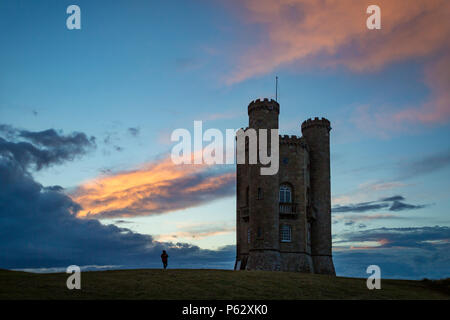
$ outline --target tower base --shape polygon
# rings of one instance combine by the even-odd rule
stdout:
[[[313,261],[310,255],[305,253],[296,253],[282,252],[281,255],[282,266],[281,271],[293,272],[314,273]]]
[[[319,274],[323,274],[336,275],[334,265],[332,260],[332,256],[321,255],[319,256],[312,256],[314,267],[314,269],[315,273]]]
[[[248,260],[246,266],[246,270],[254,270],[275,271],[281,271],[281,257],[279,251],[271,250],[254,250],[249,252]]]

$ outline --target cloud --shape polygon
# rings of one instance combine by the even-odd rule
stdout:
[[[124,220],[122,219],[118,219],[120,220],[115,220],[114,223],[117,224],[121,224],[134,223],[131,221]]]
[[[333,219],[333,223],[337,223],[343,221],[345,221],[346,226],[354,224],[350,222],[367,221],[377,220],[388,219],[404,219],[404,217],[401,217],[393,214],[385,213],[381,213],[377,214],[354,214],[350,215],[344,214],[333,214],[332,219]]]
[[[103,143],[106,148],[102,150],[104,155],[106,156],[111,154],[110,151],[111,149],[117,152],[120,152],[124,150],[124,148],[120,146],[119,145],[119,144],[121,140],[117,131],[109,131],[105,133],[105,137],[103,139]]]
[[[382,30],[371,31],[366,28],[366,9],[370,3],[369,1],[347,0],[328,2],[301,0],[245,0],[234,3],[244,11],[242,17],[249,23],[258,24],[265,33],[260,43],[245,52],[239,65],[229,78],[229,82],[238,82],[253,76],[268,73],[277,67],[306,59],[314,61],[318,64],[334,65],[342,64],[355,71],[375,70],[392,62],[415,57],[423,57],[446,48],[446,41],[450,33],[450,23],[447,18],[450,7],[447,1],[443,0],[410,2],[405,0],[392,1],[382,0],[377,2],[382,12]]]
[[[380,228],[356,232],[344,233],[338,236],[341,238],[340,242],[355,242],[353,243],[362,242],[373,241],[377,242],[383,239],[384,241],[382,245],[384,247],[421,247],[434,248],[434,244],[430,243],[431,240],[439,240],[450,241],[450,227],[444,226],[435,226],[433,227],[419,227],[397,228]]]
[[[359,213],[369,211],[375,211],[380,209],[389,208],[390,211],[398,211],[418,209],[424,208],[429,205],[414,205],[401,202],[401,200],[405,200],[404,196],[396,195],[397,196],[388,197],[375,201],[365,202],[353,204],[345,205],[338,205],[333,207],[331,211],[334,213],[355,212]],[[393,202],[390,205],[389,202]]]
[[[140,128],[138,127],[131,127],[129,128],[128,129],[128,133],[132,135],[133,137],[137,137],[140,133]]]
[[[404,161],[401,163],[399,163],[400,171],[399,175],[399,179],[403,179],[403,180],[416,177],[420,175],[428,174],[446,168],[450,165],[450,149],[427,155],[419,159],[412,161]]]
[[[392,211],[401,211],[406,210],[421,209],[427,207],[427,205],[414,205],[408,204],[398,201],[394,201],[389,210]]]
[[[95,137],[87,137],[84,133],[76,132],[66,135],[60,131],[58,132],[53,129],[35,132],[24,130],[20,130],[7,125],[0,125],[0,156],[12,159],[25,168],[33,167],[37,171],[55,164],[60,164],[67,161],[71,161],[78,157],[83,155],[92,149],[96,147],[95,141]]]
[[[159,242],[154,240],[152,236],[140,234],[114,225],[104,225],[95,219],[80,219],[76,217],[81,207],[58,188],[44,187],[33,179],[31,175],[13,155],[0,155],[0,180],[2,184],[0,191],[0,268],[16,269],[31,268],[62,268],[74,264],[82,266],[118,266],[123,268],[140,267],[160,267],[160,254],[163,249],[167,250],[170,256],[169,263],[170,267],[223,268],[232,268],[235,256],[235,246],[228,246],[215,250],[207,250],[185,243]]]
[[[183,226],[176,232],[169,234],[163,234],[154,237],[159,241],[177,241],[175,240],[181,238],[188,239],[186,238],[195,239],[199,239],[207,237],[225,234],[237,231],[236,230],[235,226],[233,226],[221,223],[222,224],[202,223],[199,223],[191,225]]]
[[[383,198],[379,201],[387,202],[392,201],[402,201],[406,199],[402,196],[398,195],[394,196],[385,198]]]
[[[366,9],[372,2],[355,0],[325,1],[293,0],[246,0],[232,2],[237,8],[244,23],[259,26],[260,35],[252,37],[259,42],[248,41],[248,46],[244,51],[240,50],[237,65],[225,80],[229,84],[237,83],[252,77],[266,74],[280,67],[298,68],[297,69],[314,67],[325,68],[343,66],[354,72],[369,72],[377,70],[396,62],[415,59],[425,64],[425,83],[431,90],[429,100],[420,105],[408,107],[402,110],[394,110],[382,111],[377,107],[358,115],[355,120],[356,125],[364,123],[359,129],[375,132],[382,132],[405,129],[404,123],[417,123],[428,124],[449,122],[450,114],[450,59],[448,40],[450,36],[450,3],[445,0],[417,1],[399,0],[378,0],[377,5],[381,7],[382,29],[374,31],[366,29]]]
[[[84,208],[78,213],[79,217],[92,217],[101,218],[124,217],[158,214],[193,207],[224,197],[234,195],[235,181],[235,172],[226,172],[216,171],[205,165],[175,165],[169,157],[164,159],[149,163],[136,170],[119,172],[114,174],[99,177],[78,187],[70,196]]]
[[[357,189],[344,194],[333,195],[332,200],[333,205],[342,205],[351,202],[367,202],[369,196],[373,196],[373,194],[381,191],[385,191],[412,185],[402,181],[404,181],[420,177],[420,176],[435,173],[450,167],[450,149],[444,149],[433,153],[421,155],[413,159],[410,157],[399,161],[387,163],[381,163],[372,168],[364,167],[349,171],[341,172],[345,175],[361,171],[384,169],[395,171],[393,181],[386,182],[382,181],[374,182],[369,182],[358,185]],[[381,200],[383,201],[401,201],[406,200],[401,196],[395,196],[399,198],[387,198]]]
[[[406,186],[406,184],[398,181],[393,181],[391,182],[371,182],[365,183],[358,185],[357,189],[349,193],[337,195],[332,197],[332,201],[333,205],[341,205],[356,201],[363,202],[366,200],[368,195],[372,195],[375,193],[382,191],[391,190],[397,188]]]
[[[381,203],[366,202],[364,203],[351,204],[349,205],[343,206],[339,205],[332,208],[333,213],[334,212],[359,212],[372,211],[384,208],[389,207],[389,204]]]
[[[357,277],[367,277],[366,268],[373,264],[380,266],[383,278],[404,278],[408,279],[435,278],[449,277],[448,265],[450,265],[450,228],[445,226],[436,226],[434,227],[388,228],[381,228],[351,232],[339,235],[340,240],[335,242],[333,253],[336,270],[339,275]],[[369,247],[367,243],[374,243]]]

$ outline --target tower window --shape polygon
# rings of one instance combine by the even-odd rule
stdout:
[[[291,226],[289,225],[281,225],[280,232],[280,236],[281,242],[291,242]]]
[[[260,227],[258,227],[257,232],[257,237],[260,238],[262,237],[262,228]]]
[[[260,200],[263,198],[263,193],[262,188],[258,188],[257,191],[257,199]]]
[[[249,206],[249,187],[246,188],[246,192],[245,205],[248,206]]]
[[[248,244],[250,244],[251,238],[251,232],[249,227],[247,230],[247,240]]]
[[[279,196],[280,202],[287,203],[293,202],[292,201],[292,191],[290,186],[285,184],[284,184],[280,186],[280,191]]]

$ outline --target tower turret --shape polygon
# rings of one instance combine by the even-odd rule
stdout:
[[[278,129],[278,120],[280,109],[278,102],[272,99],[257,99],[251,102],[248,107],[249,123],[249,128],[260,129]]]
[[[303,136],[305,139],[309,148],[310,158],[310,183],[311,187],[310,194],[312,216],[315,217],[311,225],[311,251],[315,272],[325,274],[335,274],[335,271],[332,259],[331,218],[331,197],[330,174],[330,138],[329,133],[331,129],[329,120],[316,118],[304,121],[301,126]]]
[[[249,250],[248,260],[246,268],[253,270],[280,270],[281,266],[279,235],[279,195],[278,191],[279,187],[278,175],[261,175],[261,165],[258,160],[258,164],[248,164],[249,180],[249,242],[248,246]],[[265,99],[263,100],[258,99],[251,102],[248,107],[249,123],[249,129],[257,129],[258,143],[260,140],[259,129],[278,129],[278,120],[280,108],[278,103],[274,100]],[[268,151],[271,145],[270,133],[268,131],[267,138]]]

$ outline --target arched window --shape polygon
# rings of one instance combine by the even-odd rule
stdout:
[[[285,203],[291,203],[292,201],[292,190],[290,186],[286,184],[282,184],[280,187],[279,196],[280,202]]]
[[[291,242],[291,226],[289,225],[281,225],[280,230],[280,238],[281,242]]]

